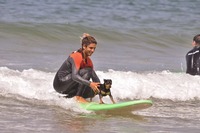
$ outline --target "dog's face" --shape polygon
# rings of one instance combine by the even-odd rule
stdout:
[[[104,79],[104,84],[106,89],[110,89],[112,85],[112,80],[110,79]]]

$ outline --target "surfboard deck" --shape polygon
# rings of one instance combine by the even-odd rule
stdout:
[[[95,102],[87,103],[79,103],[80,107],[87,110],[92,111],[110,110],[114,110],[118,109],[129,110],[134,111],[144,109],[152,106],[153,104],[154,103],[150,100],[133,100],[131,101],[121,102],[113,104],[100,104]]]

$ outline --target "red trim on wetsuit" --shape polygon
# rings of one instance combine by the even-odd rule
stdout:
[[[93,64],[90,58],[88,56],[86,60],[88,61],[85,62],[84,60],[81,53],[79,52],[75,52],[73,53],[69,56],[73,59],[77,70],[82,69],[88,67],[89,67],[93,68]]]

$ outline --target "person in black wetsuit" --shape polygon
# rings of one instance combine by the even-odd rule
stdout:
[[[186,73],[193,75],[200,75],[200,34],[199,34],[195,36],[194,36],[192,44],[193,45],[193,49],[189,51],[186,55],[186,59],[187,67]]]
[[[84,98],[89,98],[95,96],[99,91],[98,86],[99,88],[100,81],[94,70],[94,69],[92,61],[89,56],[91,56],[95,51],[97,43],[94,37],[93,37],[88,34],[84,33],[82,39],[82,46],[79,50],[72,53],[69,56],[64,62],[56,74],[53,82],[53,86],[56,91],[62,94],[67,94],[66,98],[70,98],[75,96],[77,101],[82,102],[87,102]],[[90,81],[91,78],[93,82]]]

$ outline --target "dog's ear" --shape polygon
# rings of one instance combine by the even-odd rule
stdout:
[[[104,83],[108,82],[107,81],[107,79],[104,79]]]

